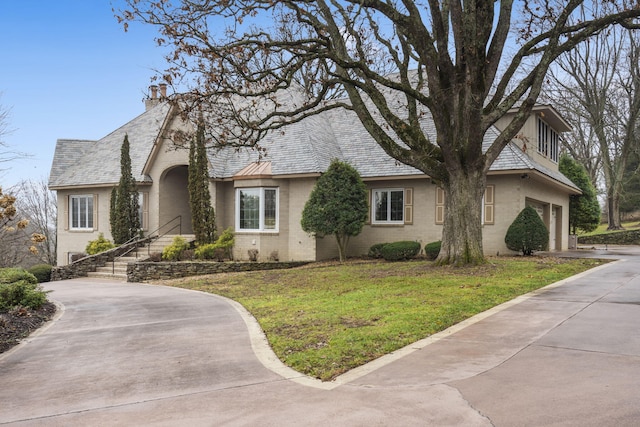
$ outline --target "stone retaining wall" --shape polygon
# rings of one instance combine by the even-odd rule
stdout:
[[[627,245],[640,245],[640,230],[629,230],[627,231],[621,231],[591,236],[582,236],[578,237],[578,243],[582,245],[595,244]]]
[[[89,272],[95,272],[98,267],[105,266],[107,262],[111,262],[117,257],[128,252],[132,246],[138,245],[140,242],[134,242],[124,246],[112,249],[98,254],[87,256],[67,265],[54,267],[52,268],[51,277],[51,281],[64,280],[82,277],[87,277]]]
[[[308,264],[308,262],[224,262],[202,261],[185,261],[181,262],[145,262],[129,263],[127,267],[127,282],[143,282],[151,280],[161,280],[200,275],[221,273],[264,270],[283,269],[292,268]]]

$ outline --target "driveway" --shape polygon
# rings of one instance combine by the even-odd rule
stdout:
[[[65,307],[60,316],[45,329],[0,358],[0,425],[58,426],[175,425],[202,426],[325,426],[425,425],[446,426],[638,425],[640,421],[640,266],[636,252],[626,250],[613,256],[623,259],[490,310],[448,330],[350,372],[331,383],[321,383],[294,372],[280,364],[270,352],[254,321],[236,304],[216,296],[172,288],[89,279],[78,279],[47,284],[53,298]]]

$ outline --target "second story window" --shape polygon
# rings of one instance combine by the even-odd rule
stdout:
[[[557,132],[541,119],[538,119],[538,153],[546,157],[555,162],[559,161],[558,160],[559,138]]]

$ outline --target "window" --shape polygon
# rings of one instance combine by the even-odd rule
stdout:
[[[243,188],[236,191],[236,229],[240,231],[277,231],[278,227],[278,188]]]
[[[551,128],[550,126],[540,119],[538,119],[538,151],[539,153],[555,162],[558,162],[558,148],[559,137],[556,131]]]
[[[93,229],[94,201],[92,195],[83,195],[79,196],[70,196],[69,200],[70,202],[70,229],[85,230]]]
[[[377,189],[373,191],[373,201],[372,205],[373,211],[373,223],[404,223],[404,189]]]

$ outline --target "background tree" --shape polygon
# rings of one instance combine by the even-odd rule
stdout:
[[[52,265],[56,265],[57,259],[57,202],[55,193],[48,189],[47,179],[42,178],[36,181],[30,180],[23,181],[17,185],[17,192],[20,196],[16,203],[21,215],[29,220],[29,226],[33,232],[37,233],[45,238],[46,240],[37,245],[38,252],[37,257],[41,263]]]
[[[127,134],[125,136],[121,148],[121,157],[120,161],[121,169],[121,174],[115,195],[115,210],[111,209],[110,214],[114,216],[110,220],[112,237],[115,244],[118,245],[125,243],[138,235],[140,227],[138,192],[135,181],[132,174],[130,154],[130,146]]]
[[[538,98],[549,66],[557,57],[612,24],[638,28],[636,19],[640,14],[640,6],[634,1],[608,2],[586,19],[577,20],[583,1],[513,0],[492,1],[429,0],[425,2],[290,0],[207,1],[143,2],[127,0],[128,9],[119,13],[126,26],[134,19],[160,27],[159,44],[171,46],[164,80],[183,85],[189,95],[180,99],[186,114],[208,110],[216,120],[215,133],[210,138],[215,144],[256,144],[265,134],[328,109],[343,108],[353,110],[368,132],[390,156],[425,173],[445,191],[445,214],[441,250],[436,262],[459,264],[483,262],[481,215],[481,204],[488,170],[504,147],[520,131]],[[498,119],[515,107],[513,119],[485,151],[482,146],[487,132]],[[425,133],[419,124],[428,116],[435,126],[435,136]],[[346,98],[328,102],[338,88],[344,91]]]
[[[192,225],[196,240],[200,244],[215,243],[216,237],[215,212],[211,204],[209,189],[209,184],[208,161],[206,151],[204,126],[200,120],[195,138],[191,140],[189,155],[188,184],[190,207],[192,218]]]
[[[572,234],[577,234],[578,229],[584,232],[589,232],[595,230],[600,223],[601,215],[600,206],[597,199],[596,191],[589,177],[585,168],[568,155],[564,154],[560,157],[559,166],[559,170],[577,186],[582,190],[582,195],[574,195],[570,196],[569,216],[569,227]]]
[[[558,62],[558,70],[552,73],[555,103],[574,128],[574,139],[568,141],[567,148],[574,158],[587,167],[593,183],[597,182],[597,175],[593,168],[601,167],[605,188],[608,229],[621,229],[620,204],[625,178],[626,162],[637,148],[638,140],[636,133],[640,115],[640,48],[637,32],[615,27],[602,32],[561,57]]]
[[[46,237],[36,232],[33,227],[29,224],[29,220],[23,217],[17,208],[16,197],[12,195],[13,190],[5,192],[0,187],[0,267],[11,267],[20,266],[27,267],[41,262],[34,256],[38,256],[38,246],[46,242]]]
[[[622,191],[619,205],[622,218],[624,220],[626,216],[637,213],[640,209],[640,156],[637,151],[630,155],[626,163],[626,167],[623,179]]]
[[[350,237],[358,235],[361,231],[367,218],[368,207],[367,200],[367,190],[358,173],[352,166],[334,159],[328,169],[318,180],[302,212],[301,226],[305,232],[312,233],[321,238],[333,234],[337,240],[340,262],[345,260],[347,247]]]

